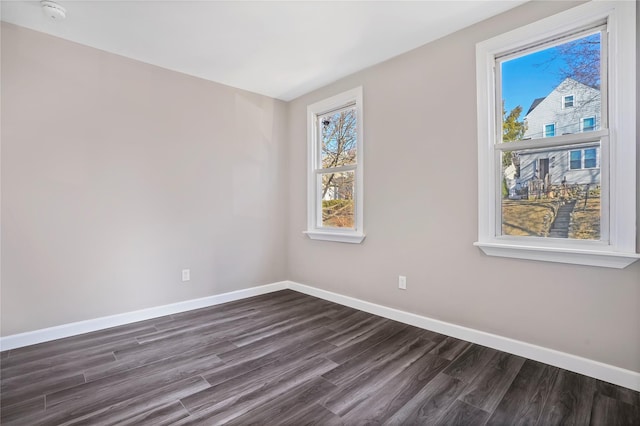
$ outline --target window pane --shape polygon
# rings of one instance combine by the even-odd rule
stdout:
[[[331,168],[355,164],[357,154],[356,150],[357,146],[357,122],[356,111],[355,106],[319,116],[318,115],[320,133],[321,147],[321,168]]]
[[[600,69],[601,57],[601,39],[600,32],[596,32],[566,43],[532,52],[500,62],[503,114],[503,128],[510,128],[517,123],[524,129],[513,138],[503,138],[504,142],[520,139],[534,139],[583,132],[582,117],[594,117],[593,126],[587,130],[598,130],[601,123]],[[547,123],[556,123],[553,131],[547,127]]]
[[[566,96],[562,99],[564,99],[564,108],[573,107],[574,102],[574,98],[572,94],[571,96]]]
[[[570,169],[580,169],[582,165],[581,156],[581,151],[577,150],[578,151],[571,151],[570,156]]]
[[[355,182],[355,172],[352,171],[337,173],[328,173],[320,174],[322,193],[322,226],[328,227],[349,228],[354,228],[354,204]]]
[[[584,118],[583,121],[583,131],[591,131],[595,130],[595,117],[590,117],[588,118]]]
[[[599,146],[591,147],[578,150],[561,147],[515,151],[503,151],[502,156],[502,189],[501,193],[502,235],[543,237],[600,240],[600,169],[573,169],[574,160],[580,163],[583,153],[591,158],[595,167]]]
[[[553,124],[546,124],[544,130],[544,137],[551,137],[555,136],[555,125]]]
[[[596,149],[585,149],[584,152],[584,168],[595,168],[596,166]]]

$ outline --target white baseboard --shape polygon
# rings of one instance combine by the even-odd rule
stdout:
[[[478,344],[568,370],[634,390],[640,392],[640,373],[570,354],[489,333],[430,318],[327,291],[294,282],[289,281],[287,287],[293,290],[400,322]]]
[[[271,284],[253,287],[236,291],[149,308],[141,310],[76,322],[8,336],[0,338],[0,350],[3,351],[72,336],[159,317],[206,307],[277,291],[288,288],[288,282],[279,282]]]
[[[197,299],[115,315],[67,324],[4,337],[0,337],[0,350],[3,351],[135,322],[215,305],[285,289],[289,289],[397,321],[534,360],[638,391],[640,391],[640,373],[570,354],[516,340],[407,312],[309,286],[291,281],[284,281],[275,283]]]

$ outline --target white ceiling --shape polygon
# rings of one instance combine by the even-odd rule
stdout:
[[[383,61],[477,22],[522,4],[526,0],[492,1],[183,1],[72,1],[58,0],[59,4],[66,8],[67,17],[64,21],[54,22],[46,18],[38,1],[1,1],[1,20],[144,62],[283,100],[289,100],[357,71]]]

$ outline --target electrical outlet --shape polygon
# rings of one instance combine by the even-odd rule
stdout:
[[[398,281],[398,285],[399,289],[406,290],[406,280],[407,282],[406,276],[399,276]]]
[[[190,269],[183,269],[182,272],[182,281],[189,281],[190,279]]]

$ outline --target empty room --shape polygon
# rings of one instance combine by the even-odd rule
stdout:
[[[0,162],[0,423],[4,425],[309,425],[640,425],[640,247],[638,45],[640,10],[636,1],[110,1],[1,1]]]

